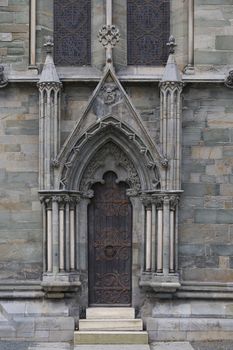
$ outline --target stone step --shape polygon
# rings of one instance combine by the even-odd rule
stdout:
[[[104,345],[100,344],[102,345],[78,345],[74,346],[74,350],[150,350],[150,348],[148,344],[146,345],[142,344],[136,345],[137,344],[131,345],[127,345],[123,344],[117,345]]]
[[[107,331],[111,330],[116,331],[139,331],[143,330],[143,324],[141,319],[103,319],[87,319],[85,320],[80,320],[79,323],[79,329],[80,331],[93,330],[103,330]]]
[[[134,319],[135,317],[135,310],[134,308],[124,307],[96,307],[86,308],[86,319]]]
[[[133,331],[122,332],[118,331],[76,331],[78,332],[74,332],[74,345],[83,344],[139,344],[148,344],[148,334],[147,332],[139,331],[141,332]]]
[[[156,342],[151,344],[151,350],[194,350],[194,349],[189,342]]]

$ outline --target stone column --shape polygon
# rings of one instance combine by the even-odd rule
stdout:
[[[185,74],[193,74],[195,73],[194,66],[194,0],[188,0],[188,64],[185,68],[185,71],[184,69]]]
[[[159,198],[158,198],[156,203],[157,215],[157,268],[156,272],[158,273],[162,273],[163,271],[163,202],[161,197]]]
[[[44,210],[44,223],[45,221],[44,230],[45,230],[43,242],[45,246],[44,249],[45,253],[44,260],[44,272],[42,285],[45,287],[62,289],[63,285],[67,287],[69,283],[77,285],[78,275],[76,267],[76,205],[77,201],[79,201],[79,197],[77,194],[58,191],[45,192],[45,190],[41,199]]]
[[[161,108],[160,113],[161,135],[160,139],[162,147],[163,154],[168,160],[168,166],[161,181],[162,189],[166,191],[173,190],[180,190],[181,184],[180,172],[181,164],[181,113],[182,109],[181,104],[181,94],[183,85],[181,75],[176,64],[174,54],[175,40],[172,36],[168,45],[170,46],[170,54],[168,60],[160,86],[161,94]]]
[[[30,48],[29,67],[30,69],[36,68],[36,0],[30,0]]]
[[[65,270],[65,204],[63,198],[60,203],[59,210],[59,268],[60,272],[64,272]]]
[[[52,55],[52,50],[53,44],[52,40],[49,36],[45,45],[47,52],[46,59],[38,86],[40,95],[39,108],[39,181],[40,190],[49,190],[53,188],[54,184],[54,176],[51,165],[56,157],[60,147],[60,93],[62,85],[57,74]]]

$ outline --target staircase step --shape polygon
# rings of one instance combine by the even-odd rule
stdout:
[[[133,308],[121,307],[123,308],[117,307],[94,307],[92,308],[87,308],[86,311],[86,319],[134,319],[135,315],[135,309]]]
[[[89,319],[85,320],[80,320],[79,323],[79,330],[82,331],[91,330],[120,331],[139,331],[143,330],[143,324],[141,319],[103,319]]]
[[[115,331],[78,331],[74,333],[74,344],[78,345],[79,344],[148,344],[148,333],[142,331],[138,332],[134,331],[123,332]]]
[[[136,345],[137,344],[130,345],[120,344],[120,348],[119,345],[113,345],[109,344],[103,345],[96,345],[92,344],[94,345],[76,345],[74,348],[74,350],[150,350],[150,348],[148,344],[146,345],[142,344]]]

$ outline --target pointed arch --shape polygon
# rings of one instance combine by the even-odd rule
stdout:
[[[66,153],[60,155],[57,161],[60,165],[57,174],[57,185],[60,189],[81,190],[80,186],[81,178],[87,166],[91,161],[94,156],[98,153],[100,149],[110,143],[114,144],[125,156],[133,165],[137,171],[140,181],[142,190],[151,190],[158,189],[160,185],[159,163],[159,159],[154,159],[149,149],[138,135],[124,123],[120,122],[115,117],[108,117],[96,123],[95,123],[85,132],[78,138],[71,148],[67,149]]]

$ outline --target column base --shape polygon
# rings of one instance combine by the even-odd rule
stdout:
[[[139,284],[140,286],[149,290],[157,293],[164,292],[171,293],[175,293],[177,289],[181,286],[179,279],[179,275],[175,273],[163,274],[152,273],[148,273],[144,272],[141,276]]]
[[[59,273],[55,274],[51,273],[44,273],[42,279],[41,285],[43,289],[47,292],[76,292],[81,286],[79,275],[77,272],[65,273]]]

